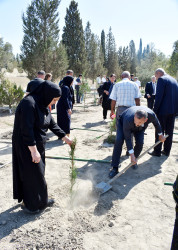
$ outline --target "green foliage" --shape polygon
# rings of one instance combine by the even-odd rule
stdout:
[[[22,53],[21,53],[20,57],[22,61],[23,69],[28,72],[28,77],[31,79],[35,77],[38,70],[42,69],[47,72],[51,72],[53,76],[53,79],[60,77],[67,68],[68,67],[66,55],[65,50],[59,43],[58,7],[60,3],[60,0],[43,0],[39,1],[37,0],[33,0],[27,9],[26,16],[24,13],[22,18],[23,22],[24,36],[21,48]]]
[[[137,64],[136,60],[137,62],[136,53],[135,44],[133,40],[131,40],[129,44],[129,49],[130,63],[130,71],[133,75],[133,72],[135,75],[136,71],[136,65],[137,67],[136,62]]]
[[[15,83],[11,83],[10,81],[6,79],[2,79],[1,81],[0,88],[0,105],[8,105],[9,107],[9,109],[11,109],[13,105],[17,105],[23,97],[24,94],[22,88],[17,86]]]
[[[116,139],[116,135],[110,135],[103,141],[109,143],[110,144],[114,144]]]
[[[16,61],[14,56],[12,52],[12,45],[9,43],[8,42],[4,44],[3,40],[4,39],[0,38],[0,71],[3,68],[7,69],[7,71],[12,72],[14,68],[16,65]]]
[[[77,176],[77,170],[75,166],[75,153],[76,145],[77,141],[75,137],[71,146],[71,151],[70,149],[69,155],[71,159],[70,173],[68,174],[70,175],[71,187],[70,191],[72,192],[74,184],[75,184]]]
[[[118,58],[116,48],[115,39],[111,29],[111,27],[110,26],[109,32],[107,36],[106,47],[106,65],[105,65],[108,71],[108,75],[112,75],[110,74],[115,73],[117,75],[119,70],[118,63]]]
[[[76,75],[81,74],[81,73],[85,74],[86,68],[86,55],[85,44],[83,28],[82,21],[80,18],[80,15],[78,9],[77,10],[78,4],[73,0],[72,0],[69,7],[67,10],[65,18],[65,25],[63,29],[62,40],[62,41],[66,48],[69,62],[69,68],[73,69]]]
[[[169,66],[168,70],[170,74],[174,76],[178,79],[178,39],[174,44],[173,49],[174,47],[174,49],[169,61]]]
[[[82,84],[80,86],[79,93],[82,97],[83,94],[84,109],[85,112],[85,108],[86,96],[87,92],[90,92],[91,90],[89,86],[88,82],[87,82],[84,80],[82,80]]]
[[[116,131],[116,116],[110,123],[110,135],[112,135],[112,133]]]
[[[151,80],[152,75],[154,75],[156,69],[161,67],[162,68],[166,70],[167,69],[168,61],[168,60],[163,53],[154,50],[154,48],[151,48],[149,52],[150,53],[145,54],[141,61],[140,65],[138,65],[137,70],[137,75],[142,84],[142,86],[145,86],[148,81],[152,81]]]

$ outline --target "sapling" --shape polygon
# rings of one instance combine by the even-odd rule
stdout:
[[[80,85],[80,89],[79,92],[81,96],[83,96],[84,107],[84,111],[85,111],[85,107],[86,97],[87,92],[90,92],[91,90],[88,84],[88,82],[82,81],[82,85]]]

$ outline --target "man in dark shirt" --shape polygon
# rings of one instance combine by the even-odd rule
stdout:
[[[36,87],[37,87],[43,82],[44,82],[45,75],[45,71],[42,70],[38,72],[37,77],[28,83],[26,91],[26,94],[28,94],[36,89]]]
[[[122,151],[122,147],[125,139],[126,143],[127,149],[131,157],[131,161],[133,164],[133,169],[137,169],[137,159],[136,159],[140,154],[142,150],[144,141],[144,132],[146,129],[149,123],[153,123],[157,132],[159,136],[159,140],[164,143],[165,139],[165,138],[162,134],[162,132],[160,124],[154,112],[150,109],[146,107],[142,106],[133,106],[124,111],[121,115],[118,121],[117,128],[117,134],[112,157],[112,161],[111,166],[114,168],[109,172],[109,177],[112,178],[118,173],[118,167],[120,162],[120,158]],[[134,149],[132,143],[131,136],[132,132],[135,138],[135,144],[136,142]]]

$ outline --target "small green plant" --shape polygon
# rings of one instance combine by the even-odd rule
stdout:
[[[82,81],[82,85],[81,83],[79,93],[82,97],[83,96],[84,107],[84,111],[85,111],[85,107],[86,97],[87,92],[90,92],[91,90],[88,84],[88,81],[87,83],[84,79],[84,81]]]
[[[18,104],[23,97],[24,94],[22,88],[17,86],[15,83],[11,83],[9,80],[2,78],[1,77],[0,92],[0,105],[8,105],[9,107],[9,109],[10,113],[13,106]]]
[[[77,170],[75,164],[75,156],[76,142],[77,142],[76,138],[74,138],[73,143],[71,145],[71,149],[69,153],[69,155],[71,159],[70,174],[71,187],[70,190],[72,192],[74,184],[75,184],[77,176]]]
[[[110,135],[114,134],[112,133],[116,131],[116,116],[110,123]]]

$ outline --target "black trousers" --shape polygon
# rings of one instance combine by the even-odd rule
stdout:
[[[175,221],[173,234],[172,243],[171,250],[177,250],[178,248],[178,204],[176,207],[176,216]]]
[[[106,119],[107,117],[107,113],[108,109],[105,107],[103,107],[103,119]]]
[[[168,154],[170,153],[172,145],[173,131],[174,130],[175,116],[174,114],[170,114],[168,115],[157,115],[158,118],[162,129],[163,134],[168,135],[169,135],[168,137],[164,143],[164,151]],[[155,147],[154,151],[159,154],[161,153],[162,143],[159,144],[159,145]],[[155,134],[156,140],[155,140],[157,143],[159,137],[156,131],[156,136]]]
[[[76,95],[76,102],[79,103],[80,103],[80,96],[81,98],[80,94],[79,89],[80,91],[80,86],[79,85],[75,85]]]
[[[154,94],[151,98],[147,98],[147,104],[148,108],[153,109],[155,98]]]

